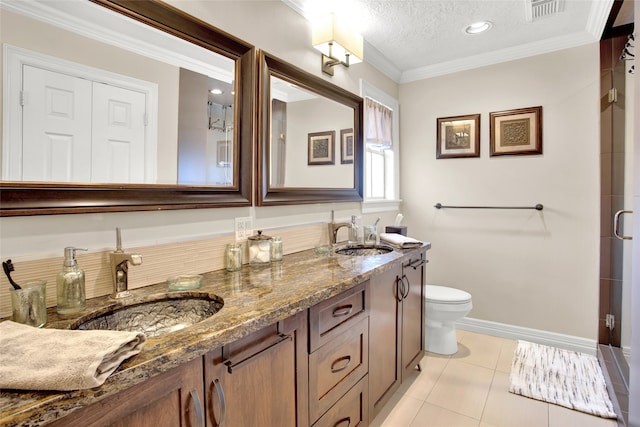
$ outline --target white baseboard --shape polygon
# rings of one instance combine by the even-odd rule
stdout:
[[[456,322],[456,326],[460,329],[495,336],[517,340],[524,340],[536,343],[594,355],[596,355],[597,342],[594,340],[551,332],[489,321],[466,317]]]

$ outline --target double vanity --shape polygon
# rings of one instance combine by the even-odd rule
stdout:
[[[142,352],[126,361],[98,388],[71,392],[27,391],[4,391],[0,392],[1,424],[7,426],[178,425],[205,426],[366,426],[420,361],[423,353],[424,315],[423,290],[427,245],[411,250],[397,250],[374,256],[319,255],[312,249],[285,256],[283,261],[262,267],[245,265],[238,273],[219,270],[203,274],[202,288],[192,291],[168,292],[164,283],[133,290],[131,297],[119,301],[106,296],[88,300],[86,310],[73,317],[61,318],[51,307],[46,328],[76,328],[80,319],[93,312],[110,312],[154,300],[166,300],[169,296],[214,301],[217,312],[181,329],[150,336]]]

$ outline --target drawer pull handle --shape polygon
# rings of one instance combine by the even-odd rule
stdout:
[[[201,402],[199,396],[198,391],[194,389],[193,388],[190,392],[191,401],[192,401],[195,410],[197,421],[197,425],[201,427],[204,427],[204,419]]]
[[[352,356],[349,355],[339,358],[332,363],[331,368],[332,373],[335,373],[340,372],[346,369],[349,365],[351,360],[351,357]],[[336,365],[339,365],[340,363],[344,363],[344,365],[336,368]]]
[[[250,356],[245,359],[238,362],[234,364],[232,360],[228,359],[223,362],[227,367],[228,373],[232,374],[234,369],[237,369],[245,365],[259,356],[263,354],[273,350],[282,344],[291,341],[292,339],[291,335],[287,335],[280,333],[278,335],[278,340],[267,347]]]
[[[350,423],[351,423],[350,417],[346,417],[348,418],[344,418],[338,421],[334,424],[334,427],[337,427],[341,425],[346,422],[346,427],[350,427]]]
[[[353,305],[349,304],[344,306],[336,307],[333,311],[333,317],[340,317],[349,315],[352,311],[353,309]]]
[[[420,259],[413,262],[410,264],[410,268],[411,267],[415,270],[428,262],[428,261],[424,259]]]

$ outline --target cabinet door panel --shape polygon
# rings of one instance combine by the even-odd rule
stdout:
[[[424,300],[423,287],[424,254],[419,258],[414,258],[403,265],[403,279],[405,287],[405,298],[403,299],[402,318],[402,355],[403,379],[413,370],[422,357],[424,348],[424,319],[423,314]]]
[[[370,416],[373,418],[400,385],[401,378],[400,367],[400,360],[398,352],[401,330],[400,316],[402,306],[399,301],[396,280],[401,275],[401,265],[370,278],[370,315],[369,374],[369,388]]]
[[[207,425],[228,427],[263,426],[295,427],[307,423],[307,401],[301,394],[307,384],[303,379],[307,372],[304,354],[306,338],[306,316],[299,314],[288,320],[263,329],[242,339],[223,350],[217,350],[205,355],[205,382],[207,389]]]

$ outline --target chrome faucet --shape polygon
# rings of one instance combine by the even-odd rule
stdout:
[[[142,257],[143,256],[125,253],[122,249],[120,228],[116,228],[116,250],[110,253],[111,270],[114,286],[114,293],[110,296],[117,299],[127,297],[131,295],[128,289],[128,265],[129,261],[133,265],[142,265]]]
[[[328,225],[329,233],[329,242],[333,247],[337,242],[337,234],[340,228],[347,227],[351,228],[352,226],[351,222],[346,222],[336,223],[334,219],[334,209],[331,212],[331,221]]]

